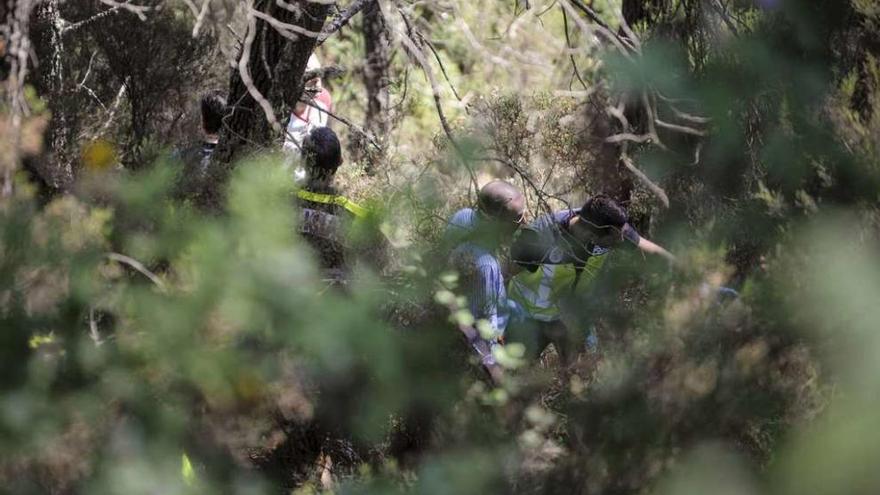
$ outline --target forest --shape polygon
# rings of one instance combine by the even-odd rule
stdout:
[[[866,495],[880,492],[880,361],[880,242],[880,0],[0,0],[0,494],[567,494]]]

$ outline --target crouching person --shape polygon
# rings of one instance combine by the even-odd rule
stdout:
[[[492,349],[498,345],[516,308],[507,296],[502,266],[498,257],[498,250],[510,242],[523,220],[525,208],[525,197],[517,188],[503,181],[494,181],[486,185],[479,191],[477,209],[465,208],[455,213],[449,221],[445,236],[448,243],[454,246],[450,255],[450,265],[460,274],[470,310],[476,321],[482,320],[488,323],[492,333],[490,338],[483,337],[474,325],[459,325],[459,329],[473,350],[479,355],[482,365],[497,384],[501,378],[503,371],[493,356]]]
[[[617,202],[605,195],[597,195],[588,199],[581,208],[561,210],[541,217],[522,229],[511,249],[511,257],[520,270],[511,280],[509,286],[510,297],[522,306],[527,315],[526,324],[517,326],[511,339],[523,343],[531,357],[536,357],[552,342],[564,363],[570,362],[583,342],[589,347],[596,347],[595,333],[584,335],[585,328],[573,329],[564,320],[566,303],[582,308],[584,303],[599,296],[594,283],[610,253],[626,241],[645,253],[659,256],[675,263],[675,257],[661,246],[643,237],[630,225],[627,213]],[[591,327],[590,323],[578,322],[582,326]]]

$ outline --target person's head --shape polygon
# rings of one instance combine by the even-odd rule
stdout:
[[[226,112],[226,99],[220,91],[211,91],[202,95],[200,102],[201,109],[202,127],[206,135],[218,135],[222,127],[222,120]]]
[[[316,127],[305,137],[302,147],[303,162],[311,179],[328,179],[333,176],[338,168],[343,162],[340,142],[335,132],[328,127]]]
[[[586,243],[591,243],[603,247],[611,247],[626,239],[638,245],[639,235],[628,222],[628,216],[626,212],[616,201],[605,195],[599,194],[588,199],[578,213],[569,223],[570,230],[579,241]]]
[[[525,211],[525,197],[516,187],[506,181],[495,180],[482,187],[478,194],[478,210],[483,216],[491,221],[500,228],[501,233],[513,233],[523,223]]]

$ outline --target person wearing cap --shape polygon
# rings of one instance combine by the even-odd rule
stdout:
[[[447,244],[454,246],[449,257],[451,266],[457,270],[461,276],[470,311],[476,321],[482,320],[487,323],[493,335],[485,339],[473,325],[458,325],[468,343],[480,358],[482,364],[496,383],[500,380],[502,372],[492,353],[493,346],[498,345],[512,316],[518,311],[515,305],[507,296],[503,271],[498,256],[498,250],[509,242],[523,221],[525,209],[525,197],[515,186],[503,181],[493,181],[482,187],[478,194],[477,208],[465,208],[456,212],[450,219],[444,236]]]
[[[532,356],[536,356],[552,341],[565,362],[569,359],[569,332],[562,320],[561,303],[576,291],[585,289],[599,272],[611,251],[626,240],[644,252],[661,256],[673,263],[675,257],[661,246],[641,236],[629,223],[626,211],[608,196],[600,194],[589,198],[581,208],[558,211],[541,217],[522,230],[511,247],[511,258],[521,270],[511,279],[508,289],[509,297],[518,303],[526,312],[529,323],[524,335],[520,334]]]

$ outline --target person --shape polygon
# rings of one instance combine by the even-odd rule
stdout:
[[[318,127],[311,130],[304,140],[302,146],[303,162],[306,174],[305,184],[296,191],[296,200],[300,208],[299,230],[318,254],[321,268],[332,284],[342,284],[347,277],[347,255],[346,227],[357,220],[366,218],[369,214],[368,210],[339,194],[334,184],[334,179],[336,172],[343,162],[340,143],[334,131],[327,127]]]
[[[511,257],[519,272],[511,279],[508,289],[510,297],[525,310],[527,325],[517,326],[515,340],[522,340],[532,357],[536,357],[549,343],[553,342],[564,363],[570,360],[572,334],[564,322],[563,305],[574,293],[583,294],[600,271],[610,252],[626,240],[643,252],[658,255],[674,263],[676,258],[661,246],[641,236],[629,222],[626,211],[610,197],[600,194],[587,199],[581,208],[561,210],[541,217],[523,229],[511,248]],[[597,338],[594,334],[587,336],[587,345],[594,346]]]
[[[200,99],[201,125],[202,136],[199,142],[174,153],[173,158],[180,160],[183,164],[182,174],[179,181],[179,194],[186,196],[197,195],[208,178],[210,170],[211,159],[219,141],[219,135],[223,125],[223,119],[227,112],[226,97],[218,90],[213,90],[203,94]]]
[[[485,320],[493,335],[485,339],[473,325],[458,325],[468,343],[480,358],[482,364],[496,383],[501,379],[502,372],[491,351],[500,341],[510,320],[517,314],[517,308],[507,297],[502,267],[498,257],[498,249],[508,243],[523,221],[525,209],[525,197],[515,186],[503,181],[492,181],[481,188],[478,194],[477,209],[467,208],[457,211],[449,220],[445,235],[446,242],[454,247],[450,255],[450,264],[459,271],[465,286],[469,308],[475,320]]]
[[[328,90],[324,88],[320,76],[308,80],[305,84],[302,97],[295,105],[285,130],[285,138],[283,146],[283,150],[295,156],[300,153],[305,137],[315,128],[329,126],[329,114],[332,110],[332,97]],[[308,60],[306,72],[320,69],[321,65],[316,55],[312,54]]]

